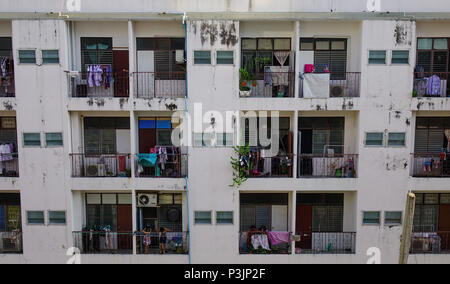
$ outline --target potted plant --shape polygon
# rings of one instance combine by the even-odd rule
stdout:
[[[251,94],[251,88],[247,86],[247,82],[250,80],[250,76],[247,70],[243,68],[241,68],[239,72],[240,72],[240,77],[239,84],[240,84],[239,88],[240,92],[240,97],[249,97]]]

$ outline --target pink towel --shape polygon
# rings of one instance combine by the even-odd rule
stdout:
[[[290,233],[288,232],[267,232],[267,234],[270,240],[272,245],[277,245],[281,243],[289,243],[290,241]]]

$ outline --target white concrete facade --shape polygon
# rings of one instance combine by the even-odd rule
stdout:
[[[450,4],[446,1],[380,1],[380,7],[369,7],[364,0],[305,1],[285,0],[276,2],[247,0],[206,1],[142,1],[94,1],[80,0],[80,10],[75,10],[55,0],[4,0],[0,9],[0,38],[11,38],[14,63],[15,97],[0,97],[0,117],[16,117],[19,177],[0,177],[0,193],[20,193],[21,223],[23,245],[21,254],[0,254],[0,263],[65,263],[70,260],[67,250],[75,245],[74,234],[87,225],[87,207],[86,194],[131,194],[132,222],[130,233],[140,230],[136,196],[141,193],[178,194],[182,196],[181,222],[182,232],[188,232],[189,253],[174,255],[143,255],[136,248],[137,238],[133,238],[131,251],[121,254],[81,254],[81,263],[165,263],[169,264],[228,263],[258,264],[279,263],[297,264],[316,263],[366,263],[369,259],[368,248],[380,248],[382,263],[398,263],[403,226],[389,226],[384,223],[384,212],[404,212],[408,192],[450,194],[449,177],[417,178],[412,176],[412,155],[415,151],[416,119],[422,117],[450,117],[450,97],[421,98],[412,96],[417,55],[417,38],[450,38]],[[233,172],[229,161],[234,152],[232,147],[189,147],[181,152],[188,157],[187,176],[138,178],[137,155],[140,151],[140,118],[170,118],[174,112],[190,114],[192,120],[200,102],[205,116],[203,128],[210,126],[210,111],[220,112],[225,119],[227,112],[275,111],[290,119],[289,130],[292,134],[292,175],[288,177],[250,178],[239,188],[230,188]],[[295,235],[299,232],[297,214],[300,194],[341,194],[343,198],[342,232],[355,233],[355,247],[353,253],[303,254],[291,247],[300,245],[292,241],[288,254],[275,255],[240,254],[241,194],[287,194],[287,231]],[[242,65],[242,38],[290,38],[291,66],[294,76],[293,96],[287,98],[269,97],[241,98],[239,92],[239,70]],[[353,178],[303,178],[299,173],[299,118],[337,118],[344,118],[343,154],[356,155],[357,176]],[[327,98],[301,98],[299,89],[304,63],[312,63],[299,48],[300,38],[346,39],[346,72],[358,73],[359,96]],[[169,97],[142,98],[137,95],[138,52],[137,38],[185,38],[185,67],[186,94]],[[85,97],[71,97],[71,71],[83,71],[81,39],[87,37],[112,38],[112,51],[128,51],[129,75],[127,96]],[[84,154],[86,150],[84,118],[123,118],[129,121],[129,126],[122,134],[126,142],[119,153],[131,156],[127,166],[132,176],[114,177],[90,177],[74,176],[72,154]],[[366,147],[367,132],[388,133],[405,133],[406,145],[401,147]],[[410,263],[450,263],[450,254],[412,254],[409,259]],[[41,64],[42,50],[59,50],[59,64]],[[63,143],[62,147],[46,147],[45,133],[62,133]],[[47,219],[50,210],[66,212],[65,225],[51,225]],[[29,147],[24,144],[23,133],[41,133],[41,147]],[[37,64],[20,63],[18,50],[36,50]],[[29,225],[28,211],[45,211],[45,225]],[[376,225],[364,225],[363,213],[369,211],[381,212],[381,222]],[[233,51],[234,64],[226,65],[217,64],[217,51]],[[386,64],[369,64],[370,51],[386,50]],[[392,64],[392,51],[409,51],[409,64]],[[210,51],[212,64],[194,64],[195,51]],[[211,212],[211,224],[199,224],[194,221],[197,211]],[[232,224],[217,224],[217,212],[233,212]],[[236,144],[244,129],[237,118],[231,130]],[[194,140],[194,129],[188,134]]]

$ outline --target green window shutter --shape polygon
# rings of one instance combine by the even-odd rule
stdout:
[[[19,50],[19,62],[25,64],[36,64],[36,51],[34,50]]]
[[[44,50],[42,51],[42,55],[43,63],[46,64],[59,64],[59,51],[57,50]]]

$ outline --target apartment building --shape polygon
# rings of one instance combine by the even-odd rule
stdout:
[[[282,0],[274,2],[245,0],[209,1],[128,1],[125,7],[122,1],[14,1],[4,0],[0,8],[0,263],[233,263],[256,264],[279,263],[365,263],[377,255],[382,263],[398,263],[407,193],[414,192],[417,197],[409,263],[450,263],[450,165],[446,156],[450,153],[450,101],[449,96],[450,4],[439,0],[407,2],[343,0]],[[231,158],[237,158],[234,147],[256,141],[241,157],[246,163],[240,168],[247,181],[234,187]],[[267,156],[262,132],[270,133],[270,145],[278,145],[277,152]]]

